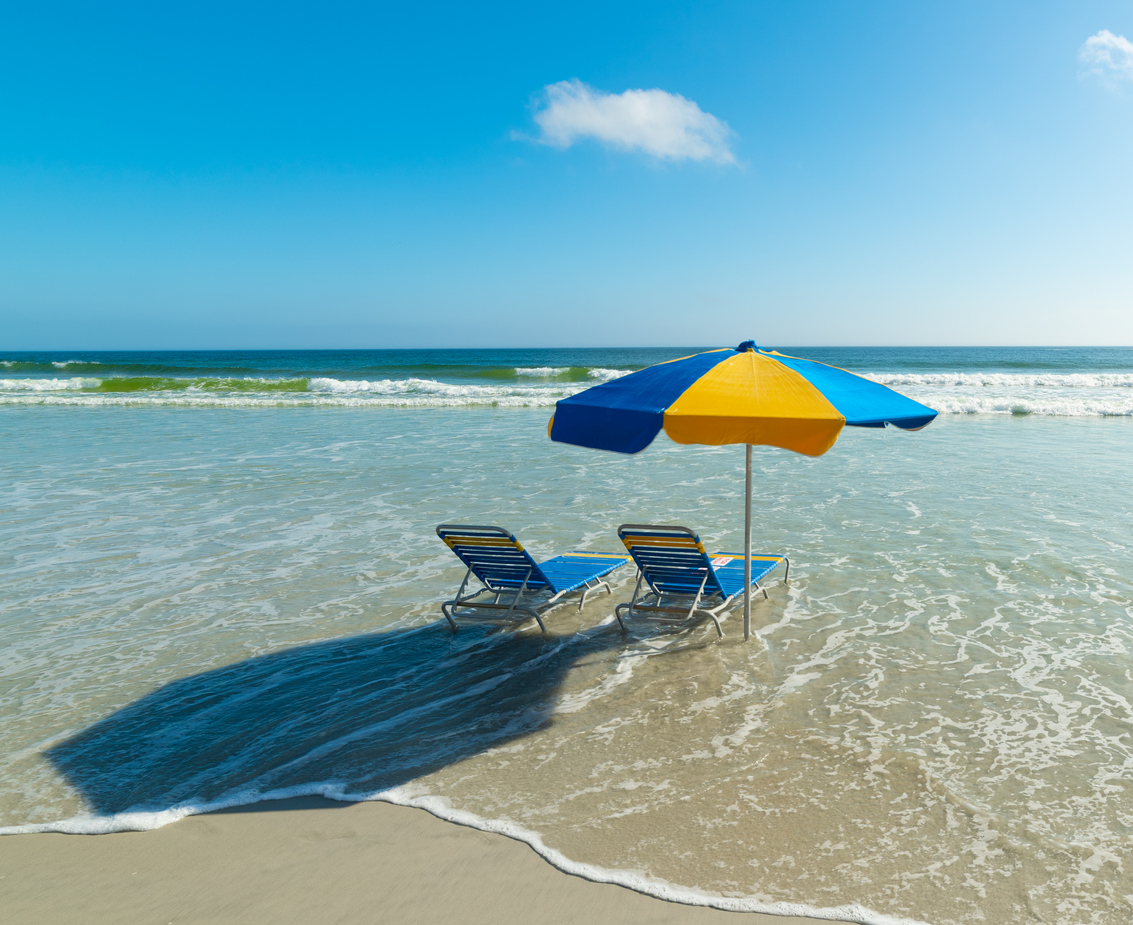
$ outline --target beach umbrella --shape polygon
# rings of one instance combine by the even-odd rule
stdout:
[[[746,467],[744,636],[750,638],[750,568],[751,546],[752,445],[770,445],[817,457],[831,448],[844,426],[884,428],[888,423],[907,430],[920,430],[934,419],[938,412],[878,383],[830,365],[759,348],[750,340],[733,349],[718,349],[654,365],[588,389],[558,402],[547,429],[553,441],[629,454],[638,453],[650,444],[662,429],[677,443],[709,445],[746,444]]]

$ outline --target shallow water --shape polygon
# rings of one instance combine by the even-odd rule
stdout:
[[[743,644],[736,614],[718,643],[709,624],[674,633],[638,625],[625,637],[611,621],[611,604],[629,597],[632,575],[623,569],[615,594],[553,615],[548,636],[468,624],[454,637],[439,622],[437,604],[458,585],[463,570],[431,531],[442,520],[506,524],[540,557],[571,548],[617,550],[616,525],[628,521],[685,522],[721,551],[742,547],[742,449],[679,447],[662,438],[638,457],[621,457],[547,442],[545,408],[46,407],[26,404],[0,408],[0,561],[7,579],[0,603],[0,825],[54,824],[76,831],[157,824],[188,808],[296,789],[359,796],[396,787],[402,797],[434,795],[456,810],[525,828],[570,859],[725,896],[830,908],[850,903],[925,922],[1127,922],[1133,902],[1133,659],[1133,504],[1129,492],[1133,422],[1127,417],[945,414],[920,434],[848,430],[820,460],[756,448],[756,550],[791,555],[792,583],[772,583],[753,611],[754,640]]]

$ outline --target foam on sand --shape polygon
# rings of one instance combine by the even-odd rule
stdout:
[[[453,808],[447,799],[417,792],[410,786],[365,794],[351,794],[341,784],[326,783],[318,785],[286,788],[264,793],[249,791],[216,802],[183,803],[165,810],[133,811],[107,816],[83,815],[59,822],[0,828],[0,836],[49,833],[97,835],[129,831],[151,831],[190,816],[240,807],[262,802],[316,796],[342,802],[381,802],[423,810],[444,821],[509,838],[527,845],[552,866],[563,872],[596,883],[616,885],[665,901],[726,911],[809,917],[813,919],[869,925],[926,925],[918,920],[887,915],[854,903],[825,907],[814,907],[794,902],[773,902],[753,897],[731,897],[672,884],[641,872],[611,869],[572,860],[561,852],[546,845],[540,834],[510,821],[486,819],[473,813]]]

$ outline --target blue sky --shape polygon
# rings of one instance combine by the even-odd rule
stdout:
[[[1133,3],[610,3],[586,5],[301,4],[30,4],[8,12],[0,43],[0,346],[6,349],[209,348],[730,344],[751,337],[766,344],[1132,344],[1133,316]]]

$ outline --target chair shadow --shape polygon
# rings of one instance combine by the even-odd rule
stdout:
[[[169,683],[47,751],[47,758],[98,814],[159,810],[186,803],[239,802],[241,794],[333,784],[350,793],[369,793],[405,784],[448,765],[529,734],[546,725],[565,675],[579,659],[623,644],[620,632],[602,630],[554,638],[528,632],[497,632],[491,626],[470,625],[453,634],[439,622],[422,628],[324,641],[261,656]]]

